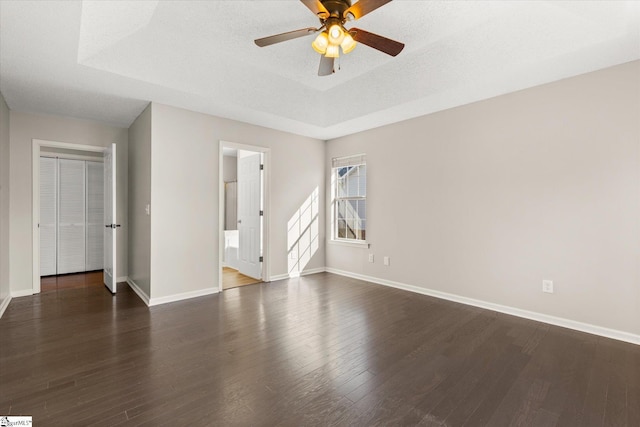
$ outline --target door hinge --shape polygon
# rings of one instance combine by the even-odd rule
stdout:
[[[264,256],[260,256],[259,258],[259,262],[264,262],[263,257]]]
[[[264,215],[264,211],[262,210],[259,211],[259,216],[263,216]]]
[[[264,169],[264,165],[262,163],[260,166],[260,170],[263,170]]]

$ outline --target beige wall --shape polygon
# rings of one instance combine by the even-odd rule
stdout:
[[[117,220],[122,226],[118,231],[118,262],[122,269],[116,274],[120,277],[126,276],[127,260],[127,216],[127,130],[91,121],[56,116],[22,113],[10,111],[10,158],[11,164],[10,189],[10,275],[11,291],[18,294],[29,292],[32,288],[32,229],[32,140],[37,139],[97,146],[106,146],[114,142],[118,143],[117,170],[117,179],[118,205]]]
[[[640,335],[640,65],[637,61],[334,140],[327,141],[327,166],[333,157],[366,152],[368,164],[368,231],[370,250],[327,244],[326,263],[328,267],[631,333]],[[542,279],[554,280],[555,294],[541,293]],[[375,253],[376,263],[367,263],[367,253]],[[390,256],[392,265],[384,267],[381,257]]]
[[[218,288],[219,254],[218,244],[219,240],[219,140],[271,148],[271,167],[270,258],[271,276],[287,274],[287,222],[316,187],[323,193],[324,163],[324,142],[318,140],[154,103],[152,107],[153,120],[152,125],[151,214],[151,295],[152,299]],[[307,265],[307,269],[324,267],[324,243]],[[321,226],[319,241],[324,240],[324,230]]]
[[[0,94],[0,307],[3,307],[5,302],[10,294],[10,284],[9,273],[10,269],[9,256],[9,197],[10,175],[10,112],[1,93]]]
[[[129,189],[128,198],[128,276],[149,298],[150,289],[151,217],[146,214],[146,205],[151,202],[151,104],[150,104],[131,125],[128,132],[128,185]]]

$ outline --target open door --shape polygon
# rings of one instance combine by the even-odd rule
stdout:
[[[256,279],[261,279],[261,190],[262,186],[261,177],[261,153],[249,153],[240,151],[238,155],[237,178],[238,185],[237,189],[239,246],[238,251],[238,264],[240,273]]]
[[[117,271],[116,240],[116,229],[121,226],[116,223],[116,145],[114,142],[110,148],[105,151],[104,160],[104,221],[105,225],[104,234],[104,284],[114,295],[116,292]]]

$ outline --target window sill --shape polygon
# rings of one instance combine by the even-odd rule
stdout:
[[[361,248],[369,248],[370,244],[366,241],[349,241],[341,240],[329,239],[329,244],[333,244],[335,245],[352,247]]]

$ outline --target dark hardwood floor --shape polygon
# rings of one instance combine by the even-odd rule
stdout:
[[[103,275],[103,270],[95,271],[61,275],[47,276],[41,277],[41,292],[57,291],[66,289],[92,287],[95,286],[104,286]]]
[[[0,415],[32,415],[36,426],[107,425],[193,426],[308,425],[547,426],[640,426],[640,346],[638,346],[325,273],[289,280],[232,289],[216,295],[147,308],[125,284],[120,284],[116,297],[100,286],[65,290],[14,299],[0,321]]]

